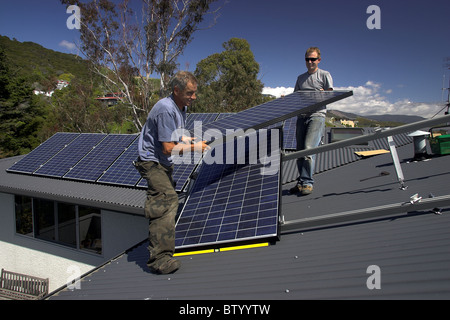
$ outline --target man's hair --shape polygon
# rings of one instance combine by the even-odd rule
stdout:
[[[305,54],[305,58],[306,57],[310,54],[314,52],[317,52],[317,55],[320,60],[321,56],[320,49],[317,47],[311,47],[309,48],[308,48]]]
[[[191,82],[195,84],[197,84],[197,80],[195,76],[191,73],[186,71],[180,71],[174,75],[170,82],[170,86],[173,93],[174,88],[177,87],[181,90],[184,90],[189,82]]]

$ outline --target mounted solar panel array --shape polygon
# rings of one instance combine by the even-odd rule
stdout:
[[[138,158],[138,134],[97,134],[57,133],[47,140],[7,170],[9,172],[36,175],[48,177],[118,185],[122,186],[147,188],[146,180],[142,178],[132,163]],[[181,192],[186,185],[190,175],[197,165],[192,161],[186,164],[182,163],[174,165],[174,179],[177,183],[177,191]]]
[[[224,148],[221,151],[222,157],[211,163],[205,158],[198,170],[198,175],[176,225],[176,248],[185,248],[232,242],[276,237],[278,229],[278,220],[280,201],[279,197],[280,185],[280,161],[279,134],[273,135],[272,130],[260,130],[253,138],[248,137],[242,138],[247,140],[245,144],[239,144],[238,139],[214,148]],[[259,148],[261,144],[267,144],[265,149],[271,151],[264,157],[257,157],[261,155]],[[226,153],[230,152],[229,148],[233,148],[234,159],[227,159]]]

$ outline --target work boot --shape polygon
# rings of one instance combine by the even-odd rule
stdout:
[[[304,195],[308,195],[312,193],[313,191],[313,186],[311,185],[305,185],[302,187],[301,194]]]

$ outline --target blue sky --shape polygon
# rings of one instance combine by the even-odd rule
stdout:
[[[388,1],[384,0],[350,0],[346,1],[320,0],[311,1],[295,0],[266,1],[262,0],[230,0],[222,8],[217,22],[212,28],[198,31],[179,61],[181,69],[185,69],[187,64],[192,72],[199,60],[223,50],[222,44],[233,37],[246,39],[249,43],[257,61],[260,65],[260,79],[266,87],[265,91],[277,94],[290,92],[298,75],[305,72],[304,53],[309,46],[318,46],[322,52],[321,68],[331,72],[336,89],[352,89],[355,96],[329,107],[362,114],[401,113],[430,117],[443,108],[442,101],[448,96],[442,92],[444,74],[444,86],[448,88],[450,73],[444,66],[444,59],[450,56],[450,20],[448,16],[450,5],[448,0],[411,1],[403,0]],[[1,5],[0,20],[0,34],[22,41],[35,41],[47,48],[64,52],[76,52],[67,45],[78,41],[78,31],[66,28],[66,21],[69,16],[58,0],[45,0],[41,1],[21,0],[10,1],[0,0]],[[366,12],[369,5],[377,5],[380,9],[380,29],[368,29],[366,23],[372,14]]]

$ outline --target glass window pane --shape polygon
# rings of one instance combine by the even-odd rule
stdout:
[[[19,196],[15,195],[15,205],[16,227],[16,233],[29,236],[33,237],[32,209],[32,198],[24,196]]]
[[[54,202],[41,199],[33,199],[34,216],[35,224],[35,237],[37,238],[54,241],[55,239],[55,225],[54,206]]]
[[[89,207],[85,207],[79,206],[79,218],[80,248],[101,254],[102,250],[101,229],[101,213],[99,209]]]
[[[76,248],[76,206],[70,204],[58,203],[57,207],[58,209],[58,242],[68,245],[72,247]]]

